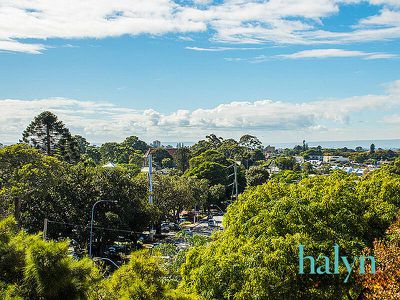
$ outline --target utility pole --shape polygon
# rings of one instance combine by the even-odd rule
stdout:
[[[239,199],[238,198],[238,187],[237,172],[237,166],[235,162],[234,167],[234,175],[235,191],[235,200]]]
[[[149,186],[149,203],[152,204],[153,204],[153,189],[152,172],[152,156],[153,155],[149,154],[148,159],[148,168]]]
[[[43,235],[43,239],[46,240],[47,240],[47,236],[48,224],[48,219],[46,218],[45,217],[44,222]]]
[[[234,181],[230,184],[227,186],[232,186],[232,198],[234,194],[235,196],[235,201],[238,197],[238,185],[237,170],[237,166],[236,161],[235,163],[227,167],[228,168],[234,167],[233,168],[233,173],[229,175],[228,174],[228,178],[232,176],[234,176]]]

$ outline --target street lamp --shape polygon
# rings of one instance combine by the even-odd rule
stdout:
[[[113,203],[118,203],[117,201],[107,200],[100,200],[96,202],[95,202],[92,208],[91,218],[90,233],[89,250],[89,257],[92,257],[92,249],[93,231],[94,213],[95,207],[98,203],[106,202]]]
[[[211,204],[211,206],[217,207],[224,215],[224,212],[219,206],[215,204]]]

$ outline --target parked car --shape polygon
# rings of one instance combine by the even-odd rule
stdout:
[[[216,225],[216,223],[214,219],[209,219],[208,222],[207,221],[209,227],[215,227]]]

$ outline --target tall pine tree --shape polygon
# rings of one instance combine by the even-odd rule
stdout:
[[[34,119],[28,126],[23,133],[22,141],[36,148],[50,156],[57,156],[69,162],[76,162],[79,158],[79,150],[76,139],[73,139],[69,131],[65,126],[62,121],[58,120],[57,116],[48,111],[45,111],[34,118]]]

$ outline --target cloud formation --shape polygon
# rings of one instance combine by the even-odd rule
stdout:
[[[56,98],[32,100],[5,99],[0,101],[0,141],[5,142],[16,141],[34,116],[45,110],[50,110],[59,116],[71,130],[75,134],[81,134],[87,137],[90,141],[101,142],[109,140],[120,140],[129,135],[135,134],[149,141],[156,138],[166,140],[196,140],[211,132],[225,134],[253,132],[264,135],[278,133],[281,139],[298,133],[311,132],[323,133],[351,129],[354,138],[358,138],[359,132],[352,127],[352,118],[360,112],[369,112],[390,113],[382,120],[388,124],[398,124],[398,115],[392,114],[400,109],[400,80],[389,85],[385,94],[357,96],[344,99],[312,101],[304,103],[296,103],[270,100],[248,101],[237,101],[216,106],[212,108],[200,108],[193,110],[180,110],[167,114],[152,109],[138,110],[119,106],[105,102],[81,101],[72,99]],[[385,136],[386,131],[379,132],[381,138]]]
[[[227,0],[223,1],[201,0],[190,1],[156,0],[123,0],[119,1],[97,0],[61,0],[57,1],[39,0],[2,0],[0,4],[0,50],[25,52],[35,54],[42,52],[45,48],[44,41],[51,38],[69,39],[114,37],[124,35],[138,35],[142,34],[159,35],[170,33],[184,34],[198,32],[206,32],[214,42],[260,44],[264,43],[310,45],[315,44],[340,44],[371,41],[391,40],[400,38],[400,25],[399,21],[400,5],[398,0],[264,0]],[[324,27],[324,18],[340,14],[344,5],[365,5],[365,3],[378,6],[380,10],[379,14],[355,21],[356,25],[347,28],[342,31],[330,31]],[[40,42],[28,42],[27,39],[34,39]]]
[[[291,59],[314,58],[322,58],[343,57],[359,57],[365,59],[386,59],[399,57],[397,55],[389,53],[369,52],[338,49],[312,49],[310,50],[306,50],[290,54],[278,55],[275,57],[282,58]]]

